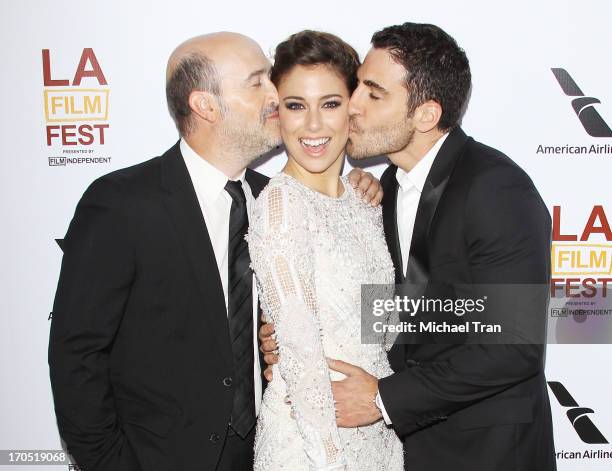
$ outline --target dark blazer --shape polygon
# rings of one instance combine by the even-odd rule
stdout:
[[[78,205],[64,241],[64,257],[53,309],[49,349],[50,374],[59,431],[80,467],[87,471],[122,471],[155,470],[172,471],[213,470],[220,455],[232,409],[233,393],[230,381],[223,380],[233,375],[232,355],[222,286],[212,246],[196,195],[177,143],[162,156],[99,178],[87,189]],[[269,178],[247,169],[246,178],[256,198]]]
[[[511,471],[547,471],[556,469],[551,415],[544,373],[544,347],[540,345],[452,345],[420,340],[393,346],[390,358],[395,374],[380,381],[379,386],[381,397],[395,429],[404,442],[406,469],[412,471]],[[475,141],[458,128],[450,133],[435,159],[422,193],[418,207],[406,274],[402,273],[400,248],[396,223],[397,167],[392,165],[384,172],[381,181],[384,190],[383,213],[386,238],[396,269],[396,282],[435,284],[547,284],[550,276],[550,215],[528,175],[510,159],[498,151]],[[546,318],[546,302],[532,308],[544,326]]]

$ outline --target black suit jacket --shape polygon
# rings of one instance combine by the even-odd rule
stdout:
[[[215,468],[223,444],[232,407],[233,391],[223,380],[233,375],[232,353],[222,286],[212,246],[196,195],[177,143],[162,156],[99,178],[88,188],[78,205],[64,241],[64,255],[53,311],[49,349],[49,365],[59,432],[79,465],[86,471],[189,470],[211,470]],[[246,178],[256,198],[269,178],[247,169]]]
[[[395,374],[380,381],[379,388],[382,400],[398,434],[404,441],[406,470],[472,471],[546,471],[555,469],[552,423],[544,373],[544,347],[540,345],[461,345],[439,344],[422,340],[394,345],[389,357]],[[396,282],[435,284],[547,284],[550,276],[550,216],[531,180],[514,162],[496,150],[475,141],[458,128],[450,133],[435,159],[422,193],[418,207],[406,274],[402,273],[400,249],[396,221],[397,167],[391,165],[380,178],[384,190],[383,215],[387,242],[396,268]],[[532,310],[545,323],[547,305],[543,303]]]

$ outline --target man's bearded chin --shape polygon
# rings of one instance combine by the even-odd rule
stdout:
[[[244,119],[229,112],[224,119],[222,134],[225,142],[227,146],[234,149],[234,153],[240,156],[241,160],[247,165],[262,155],[277,147],[282,142],[280,136],[280,131],[274,128],[275,124],[259,121],[255,122]]]
[[[371,158],[383,155],[386,155],[401,151],[411,143],[414,137],[415,130],[405,125],[399,126],[382,126],[365,131],[354,124],[351,127],[355,139],[349,138],[347,145],[347,153],[353,158],[357,160]]]
[[[282,145],[282,140],[280,132],[280,123],[278,117],[272,120],[268,120],[268,116],[274,113],[278,113],[278,105],[270,105],[263,110],[262,115],[262,121],[263,131],[266,136],[266,141],[268,148],[264,153]]]

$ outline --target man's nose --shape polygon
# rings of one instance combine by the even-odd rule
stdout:
[[[348,108],[348,112],[350,116],[355,116],[361,114],[361,92],[358,87],[353,93],[349,101]]]
[[[269,101],[275,103],[277,106],[279,103],[279,99],[278,92],[274,84],[268,79],[267,78],[268,95],[268,99]]]

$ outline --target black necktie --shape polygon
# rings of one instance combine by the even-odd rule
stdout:
[[[235,375],[232,382],[234,389],[233,406],[231,418],[231,426],[236,433],[243,438],[249,433],[255,423],[254,374],[253,370],[254,360],[252,282],[252,272],[249,266],[250,260],[247,243],[244,238],[248,229],[248,219],[246,198],[240,181],[233,181],[229,180],[224,188],[232,198],[229,227],[228,264],[228,316],[229,330],[232,346],[234,370]]]

